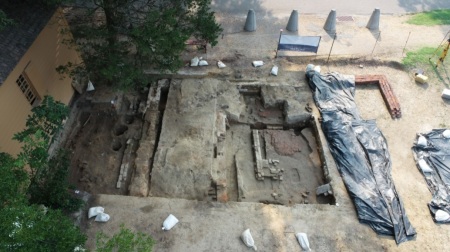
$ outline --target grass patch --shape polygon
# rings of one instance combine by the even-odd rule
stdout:
[[[419,49],[415,51],[407,51],[406,56],[402,60],[402,64],[409,70],[414,70],[415,71],[420,69],[424,71],[426,76],[430,77],[430,84],[437,81],[442,83],[450,89],[450,74],[447,70],[447,67],[450,62],[450,51],[448,56],[444,59],[444,64],[440,64],[437,68],[435,67],[438,60],[440,56],[444,49],[443,45],[436,50],[436,48],[428,47],[424,47]]]
[[[423,47],[416,51],[410,51],[406,53],[406,57],[402,59],[402,63],[407,67],[415,67],[419,65],[426,65],[430,64],[429,58],[432,56],[436,49],[436,48],[427,47]],[[437,52],[438,54],[441,50]]]
[[[441,10],[437,10],[426,12],[421,13],[413,15],[407,22],[407,23],[411,24],[428,26],[439,25],[449,25],[450,23],[450,9],[439,9]]]

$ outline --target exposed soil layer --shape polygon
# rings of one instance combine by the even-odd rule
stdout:
[[[122,112],[118,107],[112,107],[110,102],[98,102],[94,103],[89,100],[83,100],[89,96],[84,96],[77,104],[77,108],[76,119],[73,126],[70,130],[69,137],[65,144],[65,148],[69,149],[72,154],[71,161],[70,178],[70,182],[75,185],[78,190],[86,191],[93,194],[101,193],[127,195],[127,186],[123,186],[119,189],[115,187],[119,177],[120,169],[125,150],[127,146],[127,142],[130,138],[139,139],[142,122],[143,121],[132,113]],[[125,185],[129,183],[129,175]],[[122,103],[127,105],[127,101]]]

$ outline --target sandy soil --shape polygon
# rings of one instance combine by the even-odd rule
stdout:
[[[294,251],[298,249],[292,232],[306,231],[315,251],[357,251],[361,249],[365,251],[446,251],[446,241],[450,236],[450,227],[446,225],[436,225],[429,214],[427,203],[431,199],[431,195],[421,174],[416,167],[410,149],[416,133],[423,132],[450,124],[450,119],[446,115],[449,104],[439,96],[444,85],[432,77],[428,84],[415,84],[411,72],[400,69],[396,63],[365,60],[341,60],[322,67],[323,71],[337,71],[344,74],[385,74],[398,98],[402,109],[402,118],[393,120],[387,110],[378,88],[371,86],[358,87],[356,91],[356,101],[363,118],[375,120],[386,137],[392,159],[392,176],[398,192],[404,203],[407,215],[418,234],[415,240],[398,245],[390,238],[377,236],[368,226],[358,223],[352,204],[347,204],[348,196],[342,184],[334,189],[339,207],[327,205],[295,205],[290,207],[263,205],[256,203],[211,203],[173,199],[151,198],[145,199],[139,198],[101,195],[97,196],[93,204],[103,205],[113,217],[111,221],[105,224],[100,224],[89,221],[83,222],[89,236],[100,230],[112,234],[123,222],[130,228],[151,234],[158,241],[154,251],[202,251],[219,250],[246,251],[239,239],[239,234],[244,228],[251,227],[253,236],[259,245],[259,251]],[[271,77],[259,78],[272,83],[292,83],[300,88],[305,87],[303,70],[307,65],[294,59],[285,59],[277,61],[283,70],[277,80]],[[161,233],[159,226],[168,213],[175,213],[182,222],[170,233]],[[243,71],[243,80],[255,75],[255,70]],[[340,178],[334,169],[334,179],[336,184],[342,183]],[[92,247],[94,241],[90,239],[88,243]],[[257,70],[266,71],[268,67]]]
[[[141,198],[105,195],[97,195],[91,205],[101,204],[113,218],[108,223],[102,224],[84,220],[83,227],[89,236],[88,247],[93,248],[95,233],[101,230],[109,234],[116,232],[122,222],[132,229],[151,234],[157,241],[155,251],[247,251],[239,239],[239,235],[245,228],[250,227],[260,251],[296,251],[300,249],[293,236],[293,232],[307,232],[314,251],[446,251],[450,233],[450,225],[435,225],[427,208],[431,196],[424,179],[415,164],[411,149],[416,133],[429,131],[434,128],[450,127],[449,102],[440,97],[442,91],[450,82],[447,78],[443,81],[431,73],[426,73],[430,78],[428,84],[417,84],[413,79],[413,71],[402,69],[399,64],[390,60],[399,61],[409,32],[412,31],[406,50],[425,46],[437,46],[448,30],[449,26],[420,29],[416,26],[404,24],[407,17],[383,16],[381,40],[374,50],[374,58],[369,58],[378,34],[373,34],[364,28],[367,16],[354,16],[354,23],[339,23],[339,39],[334,46],[330,64],[324,64],[332,43],[332,37],[321,29],[325,17],[300,15],[301,35],[323,35],[318,57],[288,57],[273,59],[279,27],[284,27],[286,20],[280,20],[269,17],[258,24],[262,27],[254,34],[241,33],[243,17],[228,17],[224,15],[219,17],[226,27],[225,34],[218,47],[204,55],[210,61],[221,59],[229,66],[222,71],[213,66],[197,69],[184,68],[180,73],[190,75],[206,75],[220,79],[231,79],[237,83],[254,82],[294,86],[300,90],[309,90],[304,78],[305,65],[311,62],[322,66],[322,72],[335,71],[344,74],[382,74],[386,75],[400,103],[403,118],[392,120],[377,87],[371,85],[358,87],[356,91],[356,102],[363,118],[376,119],[379,127],[387,139],[392,160],[392,176],[398,193],[403,202],[408,216],[418,234],[415,240],[397,246],[391,238],[377,236],[370,228],[358,222],[354,208],[331,160],[329,166],[338,205],[296,205],[292,207],[232,202],[226,204],[165,198]],[[77,133],[72,134],[68,145],[74,152],[72,180],[82,189],[93,193],[124,194],[114,188],[121,156],[112,150],[112,141],[117,138],[124,144],[130,135],[115,136],[114,129],[118,124],[124,124],[124,117],[108,115],[109,103],[116,95],[110,92],[97,92],[96,95],[104,105],[79,116]],[[169,212],[180,218],[180,224],[171,232],[161,232],[160,225]],[[262,68],[253,68],[250,64],[253,59],[263,59],[266,63]],[[280,66],[278,77],[268,75],[273,64]],[[186,60],[195,55],[202,55],[200,51],[193,50],[186,56]],[[86,176],[84,170],[95,169],[93,177]],[[83,126],[90,114],[92,121]],[[85,177],[88,182],[79,181]],[[88,168],[83,168],[86,160]],[[440,74],[445,78],[445,71]]]

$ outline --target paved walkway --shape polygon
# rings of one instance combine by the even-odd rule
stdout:
[[[246,14],[239,16],[222,13],[217,14],[218,20],[224,30],[217,46],[208,50],[207,59],[212,60],[241,58],[260,59],[265,60],[274,58],[281,28],[284,29],[283,34],[296,34],[304,36],[322,36],[317,56],[327,57],[330,52],[332,58],[337,56],[364,57],[370,56],[377,57],[385,57],[399,61],[407,50],[414,50],[426,46],[435,48],[441,43],[450,30],[450,26],[437,26],[429,27],[406,24],[410,15],[381,15],[380,22],[380,31],[371,31],[366,28],[370,15],[351,15],[351,21],[337,22],[336,28],[337,36],[333,45],[334,34],[323,29],[327,15],[305,14],[299,14],[299,32],[287,32],[285,28],[289,17],[279,18],[256,11],[257,30],[253,32],[243,32]],[[296,52],[280,52],[280,56],[296,56],[315,55],[310,53]]]
[[[281,17],[288,16],[293,9],[297,9],[300,13],[315,14],[328,14],[331,9],[336,9],[339,15],[366,15],[371,13],[374,8],[380,8],[383,14],[396,14],[413,13],[437,9],[441,9],[450,8],[450,1],[446,0],[366,0],[362,1],[358,0],[322,0],[318,1],[306,0],[251,0],[246,1],[240,0],[214,0],[212,5],[214,10],[219,13],[224,13],[236,15],[243,13],[245,14],[248,9],[253,9],[259,12],[264,12],[268,15]]]

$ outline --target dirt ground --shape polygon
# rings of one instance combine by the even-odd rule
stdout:
[[[128,139],[139,139],[141,134],[142,120],[137,113],[130,109],[130,105],[139,102],[139,94],[130,94],[125,96],[121,94],[116,94],[108,91],[108,87],[100,87],[96,90],[77,98],[72,115],[74,118],[74,122],[70,130],[70,134],[67,138],[63,146],[72,152],[71,163],[70,183],[76,185],[77,189],[94,194],[104,193],[105,194],[112,194],[127,195],[127,187],[116,188],[116,183],[118,179],[120,169]],[[114,106],[110,101],[114,101]],[[130,177],[127,178],[129,183]]]
[[[152,235],[157,241],[155,251],[201,251],[220,250],[247,251],[239,239],[239,233],[249,226],[260,251],[297,251],[298,247],[293,236],[294,232],[304,231],[308,233],[312,248],[317,251],[358,251],[361,247],[365,251],[444,251],[446,247],[445,242],[450,236],[449,225],[435,225],[426,205],[431,199],[431,195],[421,174],[416,167],[411,150],[415,134],[450,124],[450,119],[446,115],[449,104],[439,96],[444,85],[432,76],[428,84],[418,84],[414,82],[411,72],[400,69],[398,64],[389,61],[353,60],[344,59],[322,67],[323,71],[329,70],[347,74],[385,74],[400,102],[403,118],[392,120],[379,91],[375,86],[358,86],[356,92],[356,101],[362,117],[366,119],[376,119],[379,127],[387,139],[392,160],[392,176],[398,192],[404,203],[407,215],[418,234],[415,240],[398,245],[390,238],[377,236],[370,228],[357,222],[355,210],[335,169],[332,175],[335,184],[333,188],[338,206],[332,205],[294,205],[290,207],[238,202],[220,203],[151,197],[146,199],[132,197],[101,195],[95,196],[91,205],[103,205],[112,217],[109,223],[101,224],[85,220],[84,225],[88,235],[92,237],[99,230],[109,233],[114,232],[122,222],[134,230],[139,230]],[[306,64],[294,59],[284,59],[277,62],[282,70],[279,77],[256,78],[261,82],[289,84],[299,87],[304,87],[304,71]],[[174,230],[166,233],[160,231],[160,225],[168,213],[173,213],[181,220]],[[269,66],[257,70],[250,68],[240,73],[244,80],[257,76],[257,72],[269,71]],[[89,248],[93,246],[91,238],[88,243]],[[235,71],[228,74],[234,77]]]
[[[400,103],[402,114],[400,119],[392,120],[377,86],[356,86],[356,102],[363,119],[376,119],[378,126],[386,137],[392,161],[392,176],[398,193],[404,204],[408,217],[418,234],[414,240],[398,245],[389,237],[378,236],[367,226],[358,222],[355,210],[329,152],[326,156],[328,171],[323,171],[333,187],[334,199],[323,204],[292,204],[287,206],[271,204],[262,204],[255,200],[248,202],[234,202],[239,199],[237,186],[230,187],[228,203],[220,203],[210,198],[204,199],[171,196],[138,198],[127,196],[127,186],[116,188],[120,167],[129,138],[137,140],[141,138],[142,116],[137,108],[146,97],[146,93],[132,94],[118,94],[100,85],[94,93],[82,95],[75,104],[75,119],[65,145],[73,152],[71,180],[80,189],[94,195],[88,206],[102,205],[112,217],[108,223],[96,223],[91,220],[83,219],[82,226],[89,237],[87,248],[94,248],[95,233],[99,231],[111,234],[117,231],[123,222],[126,227],[149,234],[156,239],[155,251],[248,251],[239,239],[240,233],[247,228],[251,229],[259,251],[300,251],[294,236],[295,232],[307,232],[313,251],[446,251],[450,232],[450,225],[438,225],[433,222],[427,206],[431,196],[424,179],[415,164],[411,149],[416,134],[436,128],[450,127],[449,102],[440,97],[442,90],[447,84],[431,73],[426,73],[430,78],[427,84],[418,84],[413,79],[413,70],[404,70],[398,62],[409,31],[415,31],[417,27],[403,24],[407,17],[382,17],[389,21],[382,24],[383,36],[375,51],[375,57],[368,57],[376,37],[365,29],[363,24],[366,17],[356,15],[355,22],[342,24],[341,40],[335,44],[334,53],[342,56],[333,56],[327,65],[326,56],[332,43],[332,37],[320,29],[324,17],[301,15],[300,22],[308,24],[301,28],[302,34],[323,32],[323,46],[319,49],[319,57],[285,57],[274,59],[273,43],[278,39],[278,32],[268,32],[271,27],[283,25],[285,20],[265,19],[256,35],[237,33],[236,23],[242,22],[243,17],[220,17],[225,25],[225,35],[217,48],[203,55],[213,65],[199,69],[184,67],[174,78],[185,78],[192,82],[205,77],[228,82],[233,86],[250,85],[291,86],[299,92],[310,92],[305,80],[304,71],[308,63],[322,65],[322,72],[336,72],[355,75],[372,74],[385,74]],[[245,123],[258,127],[256,122],[267,120],[266,124],[277,123],[282,115],[279,110],[266,109],[260,103],[255,108],[247,107]],[[437,45],[448,27],[441,27],[420,32],[413,32],[407,49],[427,45]],[[203,120],[210,119],[209,115],[202,117],[196,114],[202,107],[197,96],[191,96],[185,105],[194,106],[191,123],[203,130],[185,129],[194,135],[212,134]],[[243,138],[238,131],[234,136],[239,142],[225,142],[231,160],[238,155],[250,156],[253,152],[243,153],[239,148]],[[170,212],[178,217],[181,222],[170,232],[161,232],[161,224]],[[213,143],[205,138],[194,147],[186,143],[182,146],[191,156],[202,157],[196,150],[206,146],[212,149]],[[250,61],[262,58],[266,64],[259,68],[252,68]],[[222,59],[228,67],[220,70],[215,67],[213,60]],[[270,68],[275,64],[280,67],[278,76],[269,76]],[[193,48],[185,56],[185,60],[203,53]],[[167,129],[177,129],[179,121],[174,120],[166,125]],[[175,151],[175,164],[184,162],[184,156],[177,156]],[[122,104],[113,109],[110,100],[116,100]],[[235,173],[228,172],[226,176],[234,183]],[[173,133],[173,144],[183,142]],[[310,102],[314,115],[318,118],[317,108]],[[308,155],[311,163],[317,162],[317,158]],[[172,171],[162,169],[160,174],[168,174]],[[233,166],[233,161],[227,162],[227,166]],[[198,163],[185,163],[187,167]],[[131,172],[125,185],[130,182]],[[274,146],[273,155],[278,152]]]
[[[416,134],[429,131],[434,128],[448,127],[450,119],[447,115],[450,103],[440,97],[442,90],[447,87],[443,82],[430,72],[429,74],[431,78],[428,84],[419,84],[413,80],[413,71],[405,71],[398,69],[396,64],[388,63],[384,65],[378,65],[360,68],[358,64],[342,65],[338,66],[334,65],[330,66],[330,71],[335,71],[343,73],[362,74],[385,74],[389,80],[399,100],[402,111],[402,118],[394,120],[390,117],[378,88],[374,87],[358,87],[356,91],[356,101],[362,117],[366,119],[376,119],[377,123],[387,140],[392,160],[392,176],[398,192],[405,205],[406,212],[418,234],[417,240],[393,249],[418,250],[432,251],[445,249],[441,241],[447,240],[450,236],[449,226],[435,224],[432,220],[426,204],[431,200],[431,195],[421,174],[415,165],[411,149]]]

